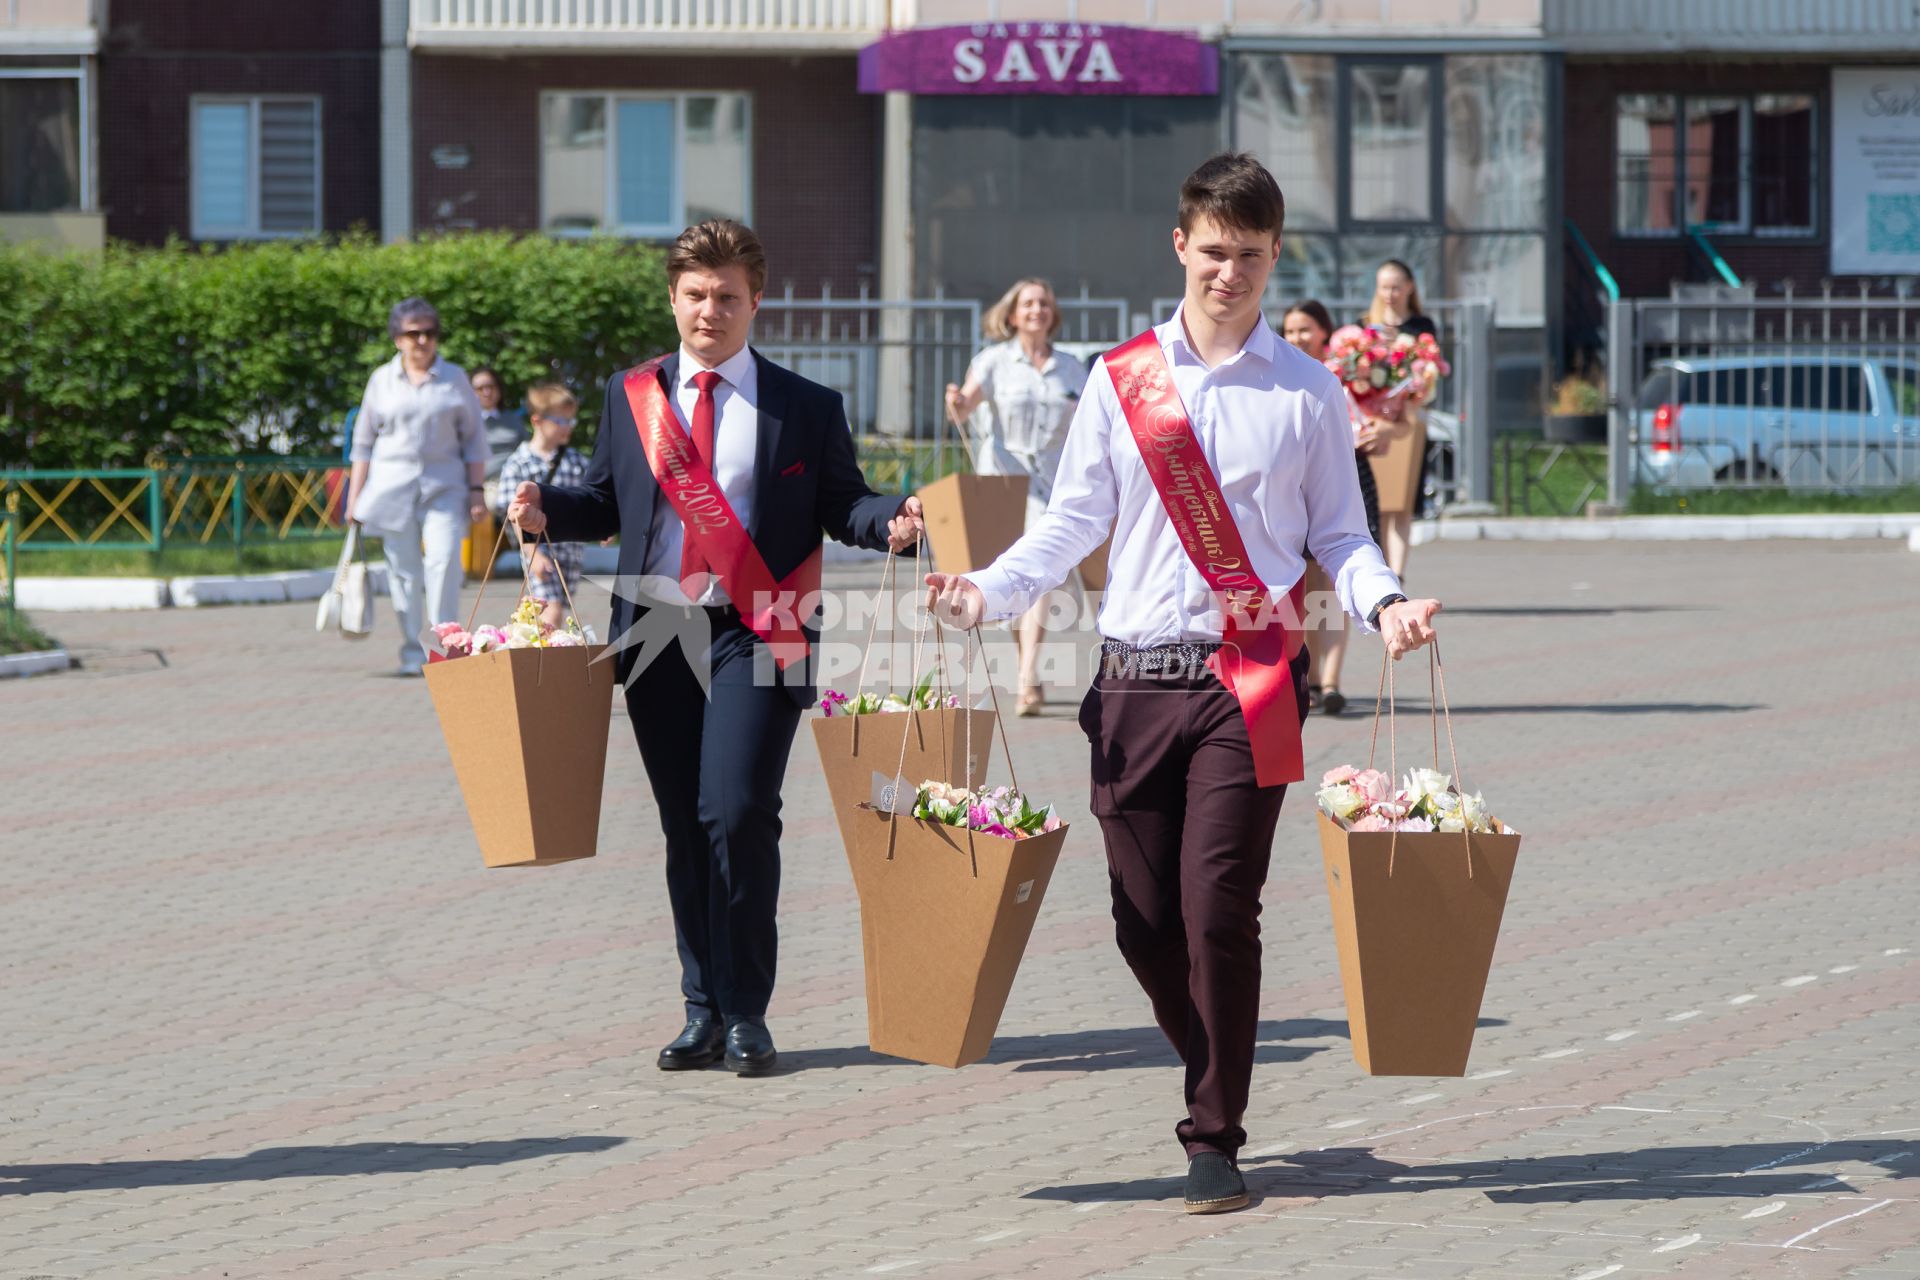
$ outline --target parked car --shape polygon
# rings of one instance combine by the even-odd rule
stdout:
[[[1737,357],[1676,358],[1655,363],[1643,383],[1637,400],[1639,481],[1666,489],[1710,488],[1717,484],[1777,484],[1806,489],[1856,489],[1920,482],[1920,350],[1812,352],[1802,348],[1791,351],[1756,350]]]

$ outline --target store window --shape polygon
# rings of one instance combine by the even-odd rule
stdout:
[[[543,97],[541,141],[542,227],[555,234],[587,234],[599,229],[636,237],[669,238],[695,222],[722,217],[750,221],[750,102],[745,94],[681,94],[651,95],[551,93]]]
[[[1351,157],[1348,173],[1349,216],[1360,222],[1425,222],[1434,216],[1433,168],[1435,67],[1426,63],[1350,63],[1347,68]]]
[[[1814,99],[1808,94],[1708,95],[1638,94],[1616,98],[1616,231],[1625,236],[1674,236],[1684,229],[1761,236],[1808,236],[1815,232],[1816,151]]]

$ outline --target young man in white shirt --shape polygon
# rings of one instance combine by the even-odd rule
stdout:
[[[1242,1143],[1257,1025],[1260,968],[1259,903],[1286,783],[1302,779],[1298,721],[1305,708],[1306,648],[1299,642],[1297,606],[1307,552],[1328,571],[1344,609],[1382,634],[1394,658],[1432,641],[1437,600],[1408,601],[1367,534],[1343,392],[1331,372],[1278,338],[1260,312],[1266,281],[1277,259],[1285,204],[1274,178],[1249,155],[1217,155],[1183,183],[1173,246],[1187,274],[1184,301],[1173,320],[1105,355],[1091,375],[1068,436],[1046,517],[987,569],[965,576],[929,574],[929,604],[952,626],[1017,615],[1054,587],[1112,531],[1108,592],[1102,605],[1103,664],[1080,713],[1093,747],[1091,806],[1107,845],[1119,946],[1186,1067],[1187,1115],[1175,1129],[1189,1159],[1185,1199],[1189,1213],[1229,1212],[1249,1202],[1235,1159]]]

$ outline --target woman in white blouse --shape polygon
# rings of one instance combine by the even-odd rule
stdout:
[[[1032,529],[1048,506],[1065,438],[1087,378],[1087,367],[1071,354],[1055,351],[1052,340],[1062,321],[1051,284],[1036,277],[1015,282],[984,316],[983,331],[995,343],[973,358],[964,385],[946,387],[946,409],[953,423],[969,431],[974,472],[983,475],[1024,475],[1029,479],[1025,528]],[[1044,604],[1037,604],[1021,618],[1017,628],[1021,690],[1017,714],[1036,716],[1045,700],[1038,679],[1038,655],[1043,634]]]
[[[402,634],[400,675],[419,676],[427,656],[419,634],[428,626],[457,619],[462,568],[459,547],[472,522],[486,517],[482,488],[489,452],[481,406],[463,369],[439,358],[440,316],[430,304],[417,296],[396,304],[389,315],[389,331],[399,353],[372,373],[354,426],[347,511],[367,532],[383,539],[392,599]]]

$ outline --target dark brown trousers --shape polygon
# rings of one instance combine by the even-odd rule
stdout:
[[[1285,787],[1257,785],[1248,735],[1236,700],[1214,677],[1204,671],[1197,677],[1097,678],[1081,709],[1081,724],[1092,744],[1092,812],[1101,825],[1107,851],[1118,947],[1149,998],[1158,1024],[1184,1062],[1187,1115],[1175,1129],[1190,1156],[1209,1149],[1233,1156],[1247,1138],[1242,1122],[1248,1100],[1257,1029],[1261,963],[1260,900]],[[1294,666],[1297,695],[1305,715],[1307,669],[1304,650]]]

